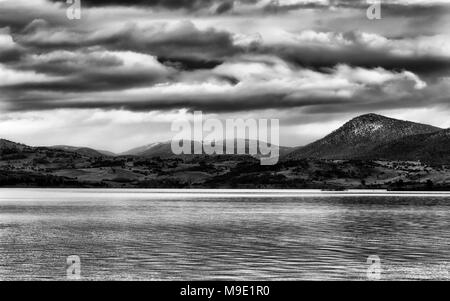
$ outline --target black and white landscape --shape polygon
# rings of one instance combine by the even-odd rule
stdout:
[[[0,0],[0,280],[419,280],[449,280],[450,262],[450,0],[439,0],[121,0]],[[215,136],[215,147],[231,146],[232,154],[178,154],[173,151],[174,123],[181,120],[194,123],[199,112],[206,119],[223,125],[229,120],[271,121],[271,140],[247,135],[245,127],[236,129],[236,136]],[[190,150],[204,150],[206,138],[186,134],[179,137]],[[274,165],[265,164],[264,142],[278,149]],[[250,151],[257,142],[257,152]]]

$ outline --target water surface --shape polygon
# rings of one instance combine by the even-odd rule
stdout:
[[[81,259],[81,274],[83,279],[96,280],[333,280],[341,279],[365,280],[368,266],[367,256],[376,255],[381,259],[382,279],[450,279],[450,194],[440,193],[431,194],[371,192],[265,191],[214,191],[132,190],[102,190],[0,189],[0,279],[8,279],[66,280],[66,257],[77,254]]]

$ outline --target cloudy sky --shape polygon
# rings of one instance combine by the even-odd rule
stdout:
[[[0,137],[32,145],[68,144],[120,151],[152,142],[170,140],[173,135],[170,131],[170,122],[198,110],[212,118],[278,118],[281,125],[281,144],[291,146],[305,144],[323,136],[357,115],[372,112],[394,117],[427,123],[447,128],[450,124],[450,0],[431,1],[405,0],[381,1],[381,20],[368,20],[366,11],[370,4],[363,0],[154,0],[123,1],[82,0],[81,20],[68,20],[66,1],[50,0],[0,0]]]

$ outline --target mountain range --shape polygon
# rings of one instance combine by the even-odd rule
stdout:
[[[118,154],[102,150],[97,150],[90,148],[82,147],[60,146],[51,146],[51,148],[75,152],[84,155],[93,157],[106,156],[131,156],[149,158],[153,158],[157,157],[164,158],[175,157],[184,155],[177,155],[173,154],[171,146],[171,141],[164,142],[158,142],[134,148]],[[249,154],[250,144],[250,139],[234,139],[234,145],[233,154]],[[202,143],[197,141],[184,140],[183,143],[190,144],[192,153],[194,153],[194,147],[202,148]],[[283,156],[293,149],[290,147],[279,146],[280,156]],[[225,154],[227,140],[223,141],[217,142],[217,146],[221,148]],[[261,155],[256,154],[255,157],[259,157]],[[258,141],[253,141],[257,143],[258,145]]]
[[[340,160],[349,160],[353,159],[364,160],[389,160],[422,161],[435,164],[450,164],[450,129],[444,129],[429,125],[395,119],[375,114],[367,114],[356,117],[325,137],[305,146],[291,148],[280,146],[280,157],[284,160],[313,159]],[[72,152],[89,157],[96,157],[133,156],[149,158],[157,157],[164,158],[175,156],[171,149],[171,141],[153,143],[118,154],[112,152],[84,147],[77,147],[60,145],[49,148]],[[0,144],[0,150],[4,148],[23,148],[28,146],[1,139]],[[245,149],[239,149],[236,140],[234,153],[248,153],[249,141],[245,140]],[[192,147],[200,142],[187,141]],[[222,141],[222,147],[227,141]]]
[[[280,147],[280,161],[274,166],[261,166],[257,155],[248,155],[250,140],[241,141],[240,145],[235,144],[234,152],[238,155],[176,155],[172,153],[170,142],[153,143],[118,154],[92,148],[67,146],[35,147],[0,139],[0,186],[51,187],[103,187],[182,188],[362,188],[411,189],[450,189],[450,129],[443,129],[428,125],[394,119],[374,114],[368,114],[354,118],[323,138],[305,146],[299,147]],[[200,142],[184,141],[191,144],[191,149]],[[219,145],[225,146],[226,141],[221,141]]]

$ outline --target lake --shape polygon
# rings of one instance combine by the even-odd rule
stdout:
[[[0,189],[0,280],[66,280],[66,258],[71,255],[79,256],[81,263],[81,278],[88,280],[344,280],[367,280],[368,256],[375,255],[380,258],[381,280],[407,279],[450,279],[450,193],[395,193],[367,191],[335,192],[267,190],[128,190],[80,189]]]

